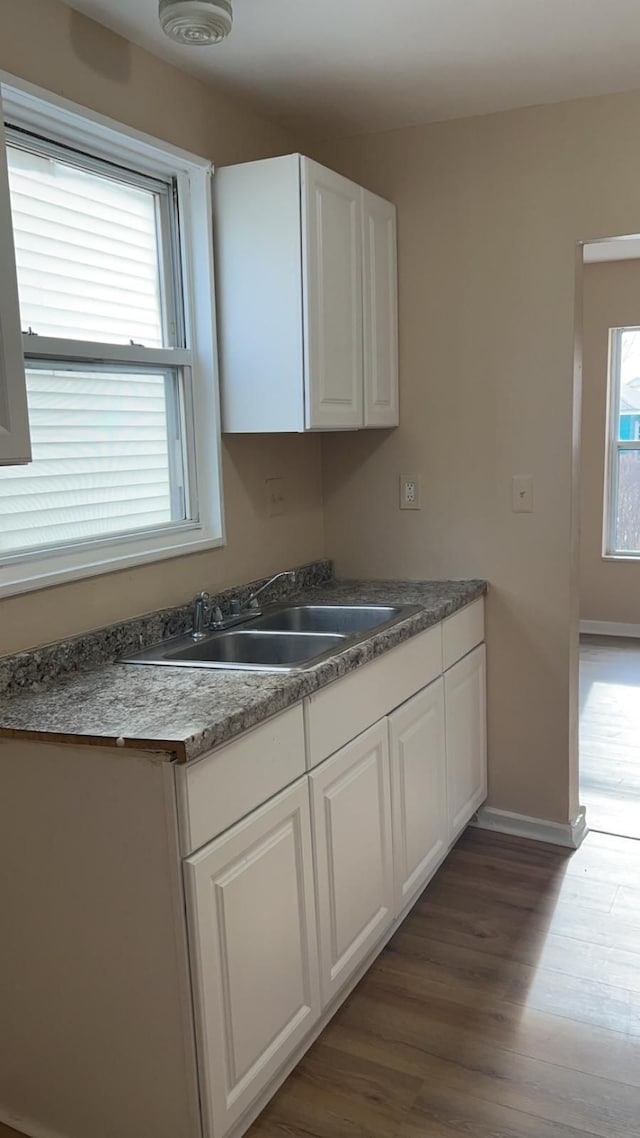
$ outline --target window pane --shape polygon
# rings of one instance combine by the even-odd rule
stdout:
[[[182,456],[176,457],[178,375],[170,372],[75,371],[50,367],[27,370],[27,388],[34,460],[29,466],[0,468],[0,554],[145,529],[185,518]]]
[[[626,450],[618,452],[618,491],[616,507],[616,535],[615,546],[618,551],[633,552],[640,552],[640,449],[636,450]]]
[[[7,151],[22,327],[44,336],[124,344],[134,341],[149,347],[163,346],[162,314],[158,250],[156,193],[76,168],[60,160],[9,146]]]
[[[620,401],[618,411],[618,439],[622,441],[634,441],[640,439],[640,329],[630,328],[621,330],[620,335]]]

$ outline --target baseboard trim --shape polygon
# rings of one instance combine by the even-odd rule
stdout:
[[[585,808],[581,806],[573,820],[564,824],[517,814],[488,807],[481,807],[472,820],[472,825],[479,828],[561,846],[566,848],[577,849],[581,844],[588,831]]]
[[[586,634],[616,637],[640,638],[640,624],[593,621],[592,621],[580,621],[580,633]]]

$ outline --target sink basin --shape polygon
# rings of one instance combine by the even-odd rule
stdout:
[[[123,663],[183,666],[254,671],[288,671],[308,667],[364,640],[374,631],[407,617],[418,611],[420,606],[340,605],[291,605],[273,609],[247,619],[240,629],[211,632],[196,641],[191,634],[175,637],[124,659]]]
[[[396,607],[361,605],[354,606],[340,605],[298,605],[263,615],[252,622],[251,628],[270,631],[329,633],[339,634],[343,636],[372,629],[398,617],[403,609]]]
[[[213,663],[228,666],[254,665],[272,668],[300,666],[334,648],[345,639],[340,635],[323,635],[312,633],[292,634],[244,630],[217,634],[183,648],[166,652],[165,659],[167,663]]]

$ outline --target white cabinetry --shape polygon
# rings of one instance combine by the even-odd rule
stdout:
[[[310,774],[314,835],[322,997],[325,1007],[380,940],[393,919],[392,853],[388,742],[386,721],[382,720],[319,766]]]
[[[13,936],[0,939],[0,1118],[34,1134],[88,1134],[98,1138],[240,1138],[388,939],[484,797],[486,785],[484,613],[481,598],[298,703],[187,765],[153,752],[126,758],[120,749],[0,739],[0,868],[8,867],[2,914]],[[42,912],[57,914],[45,940],[39,935]],[[18,848],[25,851],[19,877],[9,871]],[[78,1079],[78,1054],[91,1058]]]
[[[449,839],[453,840],[467,823],[474,812],[486,798],[487,788],[486,739],[486,662],[485,645],[481,644],[447,671],[444,678],[445,692],[446,728],[447,791],[449,824]]]
[[[1,100],[0,103],[0,350],[0,466],[29,462],[31,457],[24,364],[20,323],[14,249]]]
[[[443,679],[439,679],[398,708],[389,718],[390,758],[392,802],[394,869],[395,916],[399,915],[427,882],[444,855],[448,844],[444,695]]]
[[[306,158],[302,163],[302,253],[305,368],[305,402],[309,426],[316,428],[359,427],[363,425],[363,342],[361,190],[356,184]]]
[[[395,207],[345,178],[304,157],[296,154],[217,170],[214,183],[217,295],[223,418],[225,432],[282,432],[392,426],[398,423],[397,328],[397,283]]]
[[[201,1087],[207,1135],[224,1135],[268,1083],[311,1028],[320,1011],[312,858],[307,783],[302,780],[189,858],[185,864]]]
[[[397,425],[399,420],[398,391],[397,262],[396,210],[394,205],[366,190],[362,190],[363,263],[363,314],[365,427],[388,427]]]

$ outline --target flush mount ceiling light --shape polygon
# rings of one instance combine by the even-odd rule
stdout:
[[[232,8],[232,0],[159,0],[159,16],[162,29],[169,38],[184,45],[207,46],[219,43],[230,33],[233,21]]]

